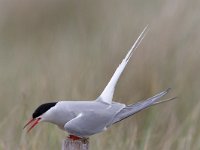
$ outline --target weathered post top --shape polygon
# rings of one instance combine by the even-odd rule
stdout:
[[[83,139],[75,140],[68,138],[64,140],[62,146],[62,150],[88,150],[89,148],[89,139]]]

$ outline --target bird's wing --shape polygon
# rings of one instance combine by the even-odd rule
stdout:
[[[129,105],[124,108],[118,113],[115,115],[110,125],[111,125],[120,121],[140,111],[153,105],[155,105],[159,103],[168,101],[174,99],[174,98],[162,101],[158,101],[160,98],[167,94],[170,89],[168,89],[164,91],[150,98],[149,98],[146,100],[140,102],[134,103],[136,104]]]
[[[112,117],[112,114],[108,114],[110,113],[104,111],[100,111],[88,110],[87,112],[81,113],[76,117],[71,120],[64,125],[64,129],[69,133],[73,135],[75,135],[81,137],[87,137],[100,132],[103,131],[103,130]]]
[[[94,134],[101,132],[105,129],[112,119],[119,111],[125,107],[125,105],[120,103],[113,102],[111,105],[103,104],[105,103],[95,102],[93,101],[92,103],[94,104],[85,106],[86,107],[82,110],[80,110],[76,117],[67,122],[64,126],[64,129],[71,134],[82,137],[87,137]],[[76,106],[77,108],[81,108],[77,105]]]
[[[122,61],[121,63],[116,70],[113,75],[109,82],[101,94],[97,99],[97,101],[102,101],[108,104],[111,104],[112,102],[113,96],[115,89],[116,84],[118,81],[118,80],[127,64],[133,53],[136,48],[137,48],[144,37],[147,29],[148,27],[146,26],[142,32],[133,45],[129,51],[126,56]]]

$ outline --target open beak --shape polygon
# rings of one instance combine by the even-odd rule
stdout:
[[[39,122],[41,119],[42,118],[33,118],[29,121],[27,121],[29,122],[25,125],[23,129],[27,127],[29,125],[31,125],[27,131],[27,132],[31,132],[29,131],[34,128]]]

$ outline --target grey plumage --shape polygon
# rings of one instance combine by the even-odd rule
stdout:
[[[167,89],[167,90],[160,93],[152,97],[147,99],[148,100],[141,101],[134,104],[129,105],[124,108],[118,113],[117,113],[112,122],[112,124],[114,124],[132,115],[136,113],[153,105],[157,104],[157,102],[166,102],[164,101],[158,101],[160,98],[167,94],[170,89],[171,88]]]
[[[168,93],[169,89],[166,90],[146,100],[138,102],[134,104],[129,105],[121,104],[123,103],[112,102],[112,104],[109,104],[97,101],[61,101],[57,103],[55,107],[45,114],[44,113],[43,120],[48,121],[57,125],[62,129],[68,131],[70,134],[75,135],[81,137],[88,137],[94,134],[101,132],[105,130],[112,125],[140,111],[157,103],[158,102],[166,102],[164,101],[159,101],[161,97],[162,97]],[[68,114],[64,117],[63,118],[63,114]],[[48,118],[48,120],[46,119],[44,118]]]

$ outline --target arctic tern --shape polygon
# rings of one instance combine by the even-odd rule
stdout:
[[[125,105],[125,104],[112,101],[115,88],[119,78],[130,59],[133,54],[134,50],[138,47],[148,29],[146,26],[131,48],[128,52],[126,56],[116,70],[113,75],[109,82],[101,94],[96,100],[86,101],[61,101],[41,104],[34,112],[31,119],[24,127],[30,126],[28,132],[33,128],[40,122],[48,122],[52,123],[56,125],[60,128],[68,132],[70,136],[70,138],[74,139],[87,138],[93,135],[101,132],[106,130],[107,128],[116,123],[144,109],[154,105],[174,99],[174,98],[163,100],[162,101],[159,99],[168,93],[169,89],[166,90],[154,96],[143,101],[138,102],[134,104],[129,105]]]

